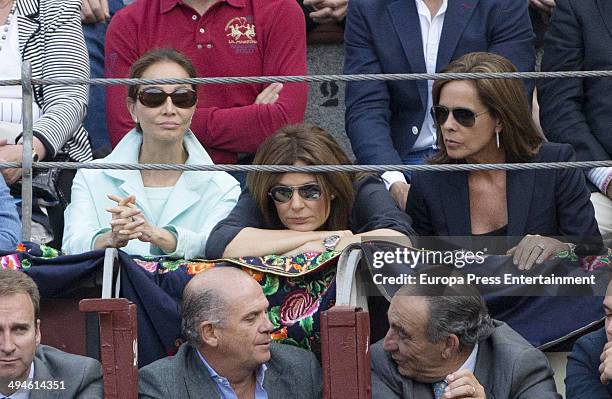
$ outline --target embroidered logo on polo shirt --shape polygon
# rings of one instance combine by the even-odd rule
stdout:
[[[228,38],[228,44],[234,49],[237,54],[242,53],[250,53],[255,51],[257,42],[256,37],[255,25],[252,16],[248,16],[244,17],[234,17],[226,24],[225,29],[226,35]]]

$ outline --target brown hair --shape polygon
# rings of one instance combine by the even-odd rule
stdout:
[[[333,165],[352,164],[336,141],[324,129],[312,124],[300,124],[283,127],[274,135],[268,138],[258,149],[253,164],[258,165],[293,165],[298,161],[306,165]],[[331,230],[342,230],[348,228],[349,217],[354,198],[353,180],[362,177],[346,172],[316,173],[316,179],[327,198],[334,198],[331,202],[328,219],[321,228]],[[247,176],[247,186],[264,218],[266,223],[276,226],[282,226],[272,199],[268,196],[269,190],[281,179],[281,174],[266,172],[249,172]]]
[[[0,302],[2,297],[23,293],[29,296],[33,304],[35,320],[39,319],[40,307],[40,295],[36,283],[24,272],[7,269],[0,269]]]
[[[493,118],[499,118],[503,130],[500,134],[500,142],[505,152],[507,161],[512,162],[519,162],[526,161],[537,153],[543,139],[533,121],[522,81],[518,79],[478,79],[470,81],[475,87],[481,102],[485,105]],[[442,72],[449,73],[476,73],[517,72],[515,66],[505,58],[495,54],[483,52],[473,52],[465,55],[449,64]],[[450,158],[447,153],[439,125],[437,131],[437,143],[439,150],[428,162],[434,164],[443,164],[460,162]],[[438,105],[442,89],[450,80],[436,80],[433,85],[432,95],[433,105]]]
[[[154,49],[146,53],[133,63],[130,69],[129,78],[141,78],[145,71],[151,66],[160,62],[172,62],[177,64],[183,68],[188,74],[190,78],[196,78],[197,74],[196,70],[192,63],[185,55],[174,49],[166,48]],[[128,97],[134,101],[136,101],[140,87],[139,85],[130,85],[128,88]],[[192,83],[192,88],[196,91],[196,85]]]

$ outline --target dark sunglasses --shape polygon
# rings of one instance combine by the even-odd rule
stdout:
[[[299,196],[305,200],[313,201],[320,200],[322,191],[320,185],[316,183],[309,183],[304,185],[296,186],[276,186],[270,189],[269,194],[274,201],[281,203],[285,203],[290,201],[292,197],[295,190],[297,190]]]
[[[138,99],[144,106],[153,108],[161,106],[169,96],[175,106],[181,108],[189,108],[195,105],[197,101],[197,92],[191,89],[181,88],[176,90],[171,93],[168,93],[158,88],[148,88],[141,90],[138,94]]]
[[[431,114],[433,119],[437,126],[440,126],[446,122],[450,113],[452,112],[454,118],[457,122],[463,126],[468,127],[472,127],[475,123],[477,117],[486,113],[490,111],[487,110],[479,113],[475,113],[475,112],[467,108],[461,108],[461,107],[450,109],[448,107],[440,105],[436,105],[431,108]]]

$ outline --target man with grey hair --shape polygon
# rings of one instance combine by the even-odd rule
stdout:
[[[395,399],[460,398],[535,398],[539,399],[560,398],[556,390],[552,371],[544,355],[508,326],[489,317],[485,303],[475,287],[466,285],[443,286],[429,285],[405,285],[392,298],[388,313],[390,328],[383,340],[373,345],[371,349],[373,398]]]
[[[174,357],[158,360],[140,370],[139,398],[179,398],[262,399],[287,398],[312,399],[321,397],[321,373],[319,364],[312,353],[292,346],[272,343],[270,335],[273,327],[267,315],[268,302],[264,295],[261,287],[250,275],[239,269],[231,267],[215,267],[196,275],[184,288],[182,304],[182,326],[187,342],[181,346]]]

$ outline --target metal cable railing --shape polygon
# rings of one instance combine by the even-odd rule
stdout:
[[[441,73],[342,75],[278,76],[243,77],[226,77],[166,79],[32,79],[30,61],[24,61],[22,65],[22,80],[0,80],[0,87],[21,85],[23,105],[23,162],[0,162],[0,168],[22,168],[22,241],[29,241],[31,237],[32,203],[32,179],[33,169],[48,169],[52,168],[77,169],[163,170],[200,171],[224,171],[229,172],[242,171],[291,172],[318,173],[329,172],[381,172],[390,170],[405,171],[452,171],[507,170],[612,167],[612,161],[598,161],[539,163],[474,164],[428,165],[328,165],[306,166],[280,165],[196,165],[174,164],[127,164],[119,163],[32,162],[33,118],[32,110],[33,98],[33,85],[113,85],[118,84],[133,85],[156,84],[212,84],[318,82],[340,81],[345,82],[353,81],[442,80],[509,79],[574,78],[591,78],[612,77],[612,71],[583,71],[484,73]]]
[[[440,73],[386,74],[323,75],[281,76],[231,77],[186,78],[178,79],[147,79],[125,78],[105,78],[83,79],[74,78],[58,79],[32,79],[32,84],[39,85],[50,85],[54,84],[65,85],[113,85],[122,84],[129,85],[152,84],[229,84],[252,83],[267,83],[280,82],[285,83],[308,82],[322,82],[339,81],[343,82],[358,81],[376,81],[383,80],[387,81],[410,80],[465,80],[488,79],[529,79],[552,78],[589,78],[612,77],[612,71],[594,70],[592,71],[566,71],[544,72],[507,72],[485,73]],[[21,85],[21,80],[0,80],[0,86]]]
[[[32,169],[50,169],[54,168],[69,169],[104,169],[127,170],[169,170],[192,171],[215,171],[234,172],[241,171],[245,172],[258,171],[277,173],[287,172],[302,173],[349,172],[382,172],[391,170],[404,172],[409,171],[444,171],[448,172],[459,171],[498,170],[512,170],[577,168],[584,169],[599,167],[612,167],[612,160],[607,161],[585,161],[538,163],[473,164],[412,165],[323,165],[305,166],[283,165],[231,165],[227,164],[209,165],[163,164],[144,164],[89,162],[85,163],[73,162],[32,162]],[[0,162],[0,168],[10,168],[21,167],[19,162]]]

